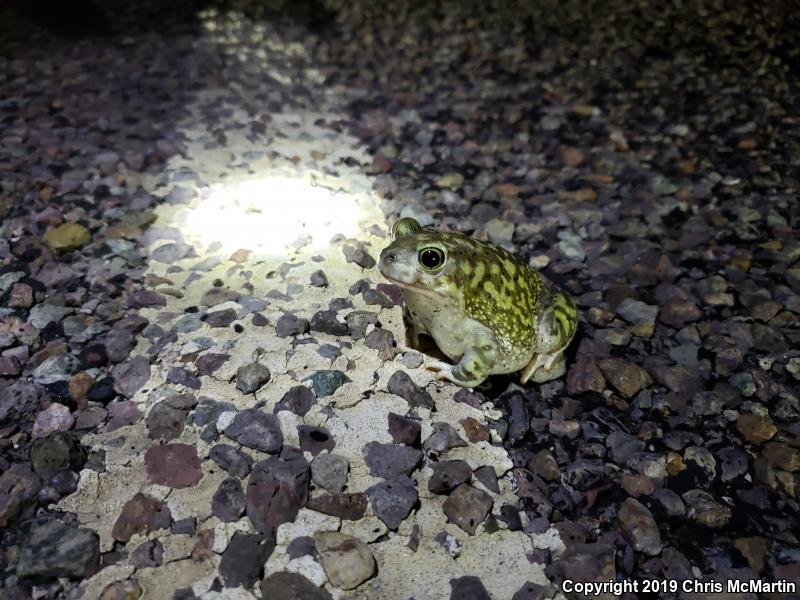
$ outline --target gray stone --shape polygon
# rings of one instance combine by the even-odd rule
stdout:
[[[31,449],[31,464],[34,471],[44,479],[48,479],[59,471],[71,469],[78,469],[82,464],[85,458],[85,453],[72,434],[65,432],[58,432],[36,440]]]
[[[616,312],[627,322],[635,325],[640,324],[654,324],[659,310],[657,306],[649,305],[643,302],[629,298],[625,298],[617,307]]]
[[[310,324],[308,320],[304,318],[300,318],[290,313],[284,313],[278,320],[276,324],[276,334],[280,337],[289,337],[301,335],[307,333],[309,330]]]
[[[450,580],[451,592],[448,600],[492,600],[492,598],[479,578],[475,576],[464,576]]]
[[[332,451],[335,446],[335,441],[328,430],[323,427],[307,425],[299,425],[297,429],[300,447],[303,452],[308,452],[314,456],[318,455],[321,451]]]
[[[250,590],[257,582],[267,560],[274,549],[275,545],[274,537],[267,535],[243,533],[239,531],[235,532],[222,556],[219,566],[219,572],[226,588],[233,588],[241,586]]]
[[[433,422],[433,432],[423,443],[423,447],[428,454],[440,454],[445,452],[450,449],[457,447],[465,447],[468,445],[466,441],[462,439],[450,424],[443,422]]]
[[[85,577],[88,571],[96,567],[99,561],[99,538],[96,532],[89,529],[71,527],[55,519],[46,523],[34,525],[21,548],[17,571],[18,577],[51,580],[63,577],[76,579]]]
[[[403,371],[398,370],[392,375],[387,383],[387,388],[389,392],[398,396],[406,400],[411,407],[423,407],[433,409],[434,405],[433,400],[429,393],[414,383],[410,376]]]
[[[114,378],[114,389],[120,394],[128,398],[132,397],[149,379],[150,375],[150,367],[149,360],[142,356],[136,356],[128,361],[117,365],[112,370],[112,374]]]
[[[201,305],[209,307],[215,306],[230,301],[236,301],[241,295],[240,293],[220,287],[214,287],[204,293],[201,298],[200,303]]]
[[[376,313],[355,310],[357,311],[352,311],[346,315],[345,320],[352,338],[357,339],[365,338],[367,329],[370,324],[376,325],[378,321]]]
[[[699,490],[691,490],[683,494],[682,498],[688,508],[687,517],[693,521],[711,529],[717,529],[725,526],[732,519],[732,511],[727,507],[715,501],[713,497],[709,493]]]
[[[316,397],[313,391],[306,386],[302,385],[292,387],[288,390],[274,408],[274,412],[277,413],[282,410],[288,410],[299,416],[305,416],[313,405],[316,403]]]
[[[401,474],[408,475],[414,470],[422,459],[423,454],[420,450],[403,445],[387,444],[376,442],[370,442],[363,447],[364,459],[372,476],[389,479]]]
[[[333,600],[331,594],[323,588],[319,588],[313,583],[301,575],[296,573],[280,572],[271,574],[263,580],[261,586],[262,598],[266,599],[295,600]]]
[[[405,444],[414,446],[419,445],[421,428],[421,422],[415,419],[389,412],[388,417],[388,430],[395,444]]]
[[[247,476],[252,467],[253,459],[233,446],[225,444],[217,444],[210,449],[209,456],[213,461],[232,476],[237,477],[241,479]]]
[[[349,463],[345,457],[340,455],[327,453],[322,453],[313,459],[311,466],[311,474],[313,482],[330,492],[334,494],[340,494],[344,489],[346,484],[349,467]]]
[[[80,362],[78,358],[71,354],[65,353],[48,357],[32,371],[33,382],[44,385],[52,384],[61,381],[65,381],[80,368]]]
[[[0,475],[0,529],[4,528],[20,514],[27,507],[34,508],[31,502],[37,495],[41,488],[41,482],[38,476],[32,472],[28,464],[15,463]]]
[[[22,380],[17,380],[5,387],[0,388],[0,424],[9,421],[15,421],[25,415],[35,412],[48,394],[44,386]]]
[[[408,515],[416,502],[418,497],[417,491],[412,480],[403,474],[392,479],[382,482],[370,487],[367,491],[374,514],[390,529],[395,530]]]
[[[310,282],[312,286],[317,287],[327,287],[329,284],[328,279],[325,273],[321,270],[317,270],[311,274],[310,278]]]
[[[246,513],[257,532],[273,535],[281,524],[294,521],[300,508],[306,504],[308,497],[309,475],[309,466],[299,449],[284,447],[281,453],[255,465],[251,474],[246,491],[247,501]]]
[[[222,481],[214,495],[212,501],[212,512],[216,517],[225,522],[232,522],[237,521],[244,512],[246,507],[246,498],[239,479],[229,478]]]
[[[238,317],[236,311],[231,308],[223,310],[210,312],[206,314],[204,321],[208,326],[214,328],[230,326]]]
[[[70,307],[58,306],[46,303],[42,303],[33,307],[30,311],[28,318],[28,323],[39,329],[44,329],[50,322],[59,323],[65,317],[73,313],[74,309]]]
[[[254,393],[270,380],[271,374],[267,367],[257,362],[241,367],[237,370],[236,383],[236,388],[240,390],[243,394],[247,394]]]
[[[469,481],[472,475],[472,471],[467,462],[462,460],[455,460],[451,461],[444,461],[433,464],[433,473],[429,481],[428,486],[429,491],[436,494],[442,494],[450,492],[461,484]]]
[[[350,334],[346,323],[340,322],[337,318],[336,312],[332,310],[323,310],[314,314],[310,322],[310,330],[324,333],[335,336],[345,336]]]
[[[665,514],[669,517],[682,517],[686,513],[686,508],[680,496],[673,491],[665,488],[658,488],[652,493],[652,498],[658,502]]]
[[[182,394],[169,397],[155,404],[150,410],[146,419],[146,423],[148,430],[148,436],[152,439],[161,439],[167,441],[179,437],[183,430],[188,414],[197,404],[197,400],[192,394]]]
[[[180,242],[175,243],[170,243],[162,245],[151,252],[151,259],[160,262],[168,264],[172,264],[185,257],[193,250],[192,246]]]
[[[283,444],[283,436],[278,419],[274,415],[265,413],[259,409],[252,408],[242,411],[237,414],[233,421],[224,431],[225,435],[245,446],[272,454],[278,451]]]

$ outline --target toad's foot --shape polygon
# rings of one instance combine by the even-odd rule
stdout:
[[[438,380],[446,380],[463,387],[475,387],[484,381],[487,375],[485,368],[478,357],[469,357],[465,356],[456,366],[436,359],[427,358],[424,363],[424,368],[434,371],[438,371],[436,378]]]
[[[542,383],[559,378],[566,372],[566,367],[563,349],[549,354],[541,354],[535,355],[523,370],[520,378],[522,385],[530,380],[537,383]]]

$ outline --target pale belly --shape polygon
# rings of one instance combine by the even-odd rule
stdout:
[[[453,303],[437,304],[427,297],[409,293],[404,293],[404,299],[414,322],[421,331],[428,332],[435,341],[440,350],[453,361],[458,361],[467,350],[469,346],[467,339],[467,319],[459,311],[458,307]]]
[[[486,330],[485,326],[463,314],[456,303],[436,304],[431,298],[406,292],[403,297],[411,315],[412,320],[419,331],[429,333],[441,351],[454,362],[458,362],[465,353],[478,344],[486,344],[486,338],[478,329]],[[523,369],[530,361],[534,353],[534,339],[524,348],[516,348],[492,336],[493,353],[496,360],[490,374],[512,373]]]

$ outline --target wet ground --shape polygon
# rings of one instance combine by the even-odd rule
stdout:
[[[800,244],[798,240],[800,152],[797,3],[671,8],[641,4],[396,5],[391,12],[334,3],[267,10],[257,3],[176,11],[175,7],[101,5],[79,36],[66,36],[3,9],[0,69],[0,294],[0,596],[11,598],[562,598],[562,581],[668,581],[661,597],[721,598],[713,593],[685,594],[683,586],[732,580],[800,583]],[[439,381],[405,345],[399,289],[382,281],[374,262],[399,215],[504,245],[575,297],[582,317],[564,380],[520,387],[503,375],[470,392]],[[780,591],[727,597],[788,597]]]

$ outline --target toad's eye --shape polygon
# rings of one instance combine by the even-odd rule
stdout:
[[[419,251],[418,260],[423,269],[430,271],[434,271],[441,268],[444,264],[445,260],[444,252],[438,248],[432,247],[427,247]]]

